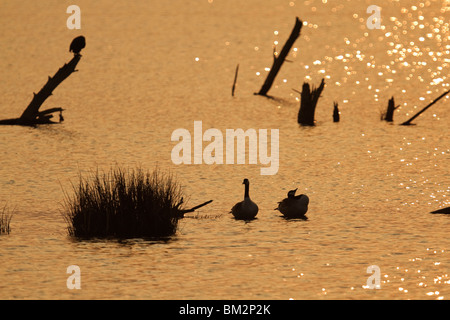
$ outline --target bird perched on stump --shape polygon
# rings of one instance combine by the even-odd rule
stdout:
[[[84,48],[85,48],[86,44],[85,37],[83,36],[79,36],[74,39],[70,45],[70,47],[69,52],[73,52],[75,56],[76,55],[79,55],[81,50]]]

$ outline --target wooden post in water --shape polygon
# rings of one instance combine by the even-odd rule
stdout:
[[[273,64],[267,77],[259,92],[254,94],[260,95],[267,96],[267,93],[270,89],[274,81],[276,76],[289,53],[294,43],[300,34],[301,28],[303,24],[301,20],[296,16],[296,21],[293,29],[290,36],[285,44],[282,49],[279,55],[277,56],[274,55],[274,59]]]

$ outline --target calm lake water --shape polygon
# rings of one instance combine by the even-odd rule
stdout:
[[[450,8],[449,1],[277,0],[75,1],[81,9],[81,30],[69,30],[66,25],[68,3],[54,0],[36,1],[1,0],[0,5],[0,119],[18,117],[45,81],[73,56],[68,51],[71,40],[82,33],[88,41],[77,71],[58,87],[42,108],[63,107],[65,120],[62,124],[36,127],[0,126],[0,205],[14,209],[10,235],[0,235],[0,299],[446,299],[450,298],[449,216],[428,214],[435,209],[450,206],[450,112],[448,95],[414,121],[415,126],[399,126],[447,89],[450,58],[449,26]],[[62,214],[64,195],[80,175],[98,168],[107,170],[117,164],[127,167],[159,168],[173,172],[181,182],[192,206],[213,199],[211,204],[181,220],[177,234],[166,242],[132,239],[128,241],[86,241],[69,238]],[[276,175],[260,175],[261,164],[176,165],[171,161],[172,131],[183,127],[194,134],[194,121],[202,121],[203,129],[279,129],[279,169]],[[304,21],[302,32],[270,91],[274,99],[255,96],[271,67],[274,44],[279,51],[291,32],[296,16]],[[316,127],[300,127],[297,122],[299,90],[305,81],[317,86],[324,77],[326,85],[316,110]],[[311,198],[306,220],[286,220],[273,208],[294,187]],[[250,196],[260,207],[257,219],[250,222],[237,221],[227,212],[244,197],[243,178],[250,179]],[[68,290],[66,268],[72,264],[81,268],[81,290]],[[381,29],[369,29],[366,25],[368,5],[381,6]],[[380,290],[366,288],[368,266],[378,265],[381,277]],[[379,119],[391,96],[400,107],[395,113],[393,125]],[[332,123],[333,101],[339,102],[341,122]],[[236,65],[240,64],[235,97],[230,96]]]

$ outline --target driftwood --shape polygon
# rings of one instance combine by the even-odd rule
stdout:
[[[338,107],[338,103],[336,102],[334,102],[333,118],[333,122],[339,122],[340,120],[340,113]]]
[[[382,114],[382,120],[384,120],[388,122],[393,122],[393,118],[394,112],[396,109],[400,107],[400,105],[395,106],[394,97],[391,97],[388,102],[388,106],[385,113]]]
[[[0,125],[17,125],[32,126],[38,124],[47,124],[58,123],[51,120],[53,116],[51,113],[60,112],[60,121],[63,119],[61,114],[64,109],[60,108],[53,108],[41,111],[39,109],[48,97],[51,96],[55,88],[74,72],[76,72],[75,68],[81,58],[81,55],[75,54],[71,61],[58,70],[53,77],[48,77],[48,81],[38,93],[33,93],[33,99],[19,118],[0,120]]]
[[[319,98],[324,88],[325,83],[323,78],[320,85],[317,89],[313,87],[311,90],[309,84],[305,82],[302,89],[301,96],[300,107],[298,115],[298,123],[302,125],[313,126],[315,125],[315,120],[314,118],[316,106]]]
[[[267,77],[259,92],[254,94],[260,95],[267,96],[267,93],[270,89],[282,65],[289,53],[294,43],[300,34],[301,28],[303,24],[301,20],[296,16],[296,21],[293,29],[290,36],[277,57],[274,53],[273,60],[274,58],[273,64]]]
[[[236,66],[234,81],[232,87],[232,95],[234,98],[234,94],[237,80],[237,79],[239,67],[239,64],[237,64],[237,68]]]
[[[434,100],[429,104],[421,110],[411,118],[408,120],[402,123],[401,125],[411,125],[411,122],[415,119],[421,114],[438,101],[443,97],[449,93],[450,93],[450,90],[448,90],[448,91],[444,93],[440,96]]]

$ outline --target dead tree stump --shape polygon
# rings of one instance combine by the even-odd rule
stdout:
[[[400,107],[400,105],[396,106],[395,107],[394,97],[391,97],[388,102],[388,106],[385,113],[382,114],[382,120],[384,120],[388,122],[393,122],[393,118],[394,112],[396,109]]]
[[[340,113],[338,107],[338,103],[336,102],[334,102],[333,118],[333,122],[339,122],[340,120]]]
[[[317,88],[312,87],[311,91],[309,84],[305,82],[302,89],[301,95],[300,108],[298,114],[298,123],[302,125],[313,126],[315,125],[315,111],[318,100],[324,88],[325,84],[324,79],[322,79],[320,86]]]

